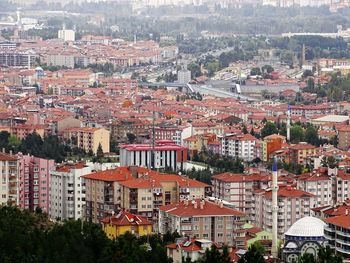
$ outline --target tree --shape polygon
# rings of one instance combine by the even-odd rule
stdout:
[[[96,154],[97,158],[100,159],[104,157],[104,154],[103,149],[101,143],[99,143]]]
[[[264,138],[269,135],[278,133],[278,131],[276,127],[275,123],[271,122],[267,121],[269,122],[266,122],[264,127],[261,130],[261,137]]]
[[[191,71],[191,78],[193,79],[201,75],[202,74],[201,71],[199,64],[193,62],[189,64],[188,63],[187,69]]]
[[[293,125],[291,129],[290,130],[291,142],[294,143],[298,143],[302,141],[303,141],[304,137],[304,131],[302,127],[298,125]]]
[[[313,72],[312,71],[307,69],[307,70],[304,71],[302,76],[303,78],[312,77],[313,76]]]
[[[274,68],[270,65],[265,65],[262,67],[262,71],[265,73],[269,73],[268,74],[274,71]]]
[[[338,255],[335,255],[333,250],[327,245],[325,248],[324,246],[320,247],[320,248],[318,252],[318,263],[342,263],[343,261],[342,257]]]
[[[244,134],[248,134],[248,131],[246,125],[243,125],[242,131]]]
[[[130,144],[134,143],[136,139],[136,136],[132,133],[127,133],[127,138]]]
[[[316,261],[314,255],[309,253],[305,253],[299,258],[298,263],[316,263]]]
[[[327,167],[333,169],[337,167],[338,167],[339,163],[339,161],[332,156],[324,156],[321,161],[321,165],[324,167]]]
[[[238,263],[253,263],[251,262],[258,263],[264,263],[266,262],[264,256],[265,252],[264,249],[260,243],[256,242],[249,247],[247,251],[238,261]]]
[[[251,69],[250,74],[251,75],[253,76],[260,75],[262,74],[261,69],[259,67],[255,67]]]
[[[203,257],[196,262],[201,263],[213,263],[211,262],[219,263],[230,263],[231,261],[230,256],[229,258],[228,248],[226,247],[223,248],[223,252],[222,253],[219,251],[215,245],[214,245],[210,248],[212,249],[206,249],[205,253]]]
[[[305,138],[306,142],[307,142],[313,145],[318,146],[319,146],[320,142],[319,138],[318,137],[318,132],[316,128],[314,126],[310,125],[309,125],[306,130],[305,133]]]

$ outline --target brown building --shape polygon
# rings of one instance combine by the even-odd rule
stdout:
[[[211,193],[211,189],[209,185],[195,180],[185,178],[179,175],[165,174],[161,174],[157,172],[149,171],[149,173],[137,179],[121,182],[121,206],[126,209],[135,214],[138,214],[146,217],[150,219],[157,220],[158,216],[158,208],[163,205],[172,204],[189,197],[198,198],[202,198]]]
[[[245,214],[241,212],[224,206],[222,202],[217,201],[217,203],[208,201],[204,199],[199,199],[187,200],[187,199],[178,203],[163,206],[159,208],[159,217],[158,230],[162,235],[168,231],[172,232],[176,231],[184,236],[188,236],[203,239],[208,239],[219,244],[226,244],[230,246],[245,247],[245,231],[242,226],[245,222]]]
[[[263,155],[263,161],[265,161],[265,162],[270,160],[271,154],[278,150],[281,150],[283,145],[286,141],[286,139],[284,136],[276,134],[271,134],[273,135],[266,136],[263,140],[263,146],[262,148],[263,152],[262,157]]]
[[[338,144],[338,148],[342,150],[348,150],[350,146],[350,126],[345,126],[338,129],[338,140],[339,140]]]

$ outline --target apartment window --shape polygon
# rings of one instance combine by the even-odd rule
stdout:
[[[146,197],[142,197],[142,201],[146,201]]]
[[[218,238],[219,237],[223,237],[223,233],[217,233]]]
[[[207,233],[203,233],[203,238],[208,238],[209,236],[209,234]]]

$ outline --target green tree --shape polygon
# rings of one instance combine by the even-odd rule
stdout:
[[[261,130],[261,137],[264,138],[269,135],[278,133],[278,131],[276,127],[275,123],[271,122],[267,121],[269,122],[266,122],[264,126]]]
[[[321,165],[324,167],[327,167],[333,169],[337,167],[338,167],[339,163],[339,161],[332,156],[324,156],[321,161]]]
[[[298,143],[304,140],[304,131],[302,127],[298,125],[293,125],[291,129],[290,130],[291,142],[294,143]]]
[[[262,70],[262,71],[269,74],[270,73],[274,71],[274,68],[270,65],[265,65],[261,68]]]
[[[260,243],[256,242],[249,247],[247,251],[238,261],[238,263],[253,263],[251,262],[258,263],[265,263],[266,261],[264,257],[265,252],[264,249]]]
[[[324,246],[320,247],[320,248],[318,252],[318,263],[342,263],[343,261],[342,257],[338,255],[335,255],[333,250],[327,245],[325,248]]]
[[[193,62],[187,65],[187,69],[191,71],[191,78],[193,79],[197,77],[202,75],[200,65],[196,63]]]
[[[320,142],[318,135],[318,131],[317,130],[314,126],[310,125],[309,125],[306,130],[305,133],[305,141],[313,145],[318,146],[319,146]]]
[[[261,69],[259,67],[255,67],[251,69],[250,74],[251,76],[262,75]]]
[[[104,157],[104,154],[103,149],[101,143],[99,143],[96,154],[97,158],[100,159]]]
[[[212,249],[206,249],[204,256],[197,261],[199,263],[214,263],[212,262],[219,263],[230,263],[231,261],[230,256],[229,258],[228,248],[226,247],[223,248],[223,252],[221,253],[214,244],[211,248]]]
[[[298,263],[316,263],[316,261],[314,255],[309,253],[305,253],[300,257],[299,258]]]

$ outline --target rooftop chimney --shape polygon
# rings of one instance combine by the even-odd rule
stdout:
[[[223,201],[220,201],[220,208],[223,208]]]
[[[196,200],[193,204],[195,210],[196,208],[197,210],[198,205]]]
[[[349,215],[349,211],[348,208],[346,208],[345,213],[345,215]]]
[[[200,209],[204,210],[202,209],[204,209],[205,202],[203,198],[200,203]]]

